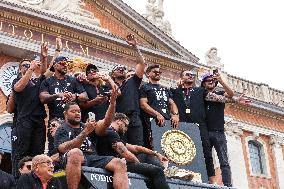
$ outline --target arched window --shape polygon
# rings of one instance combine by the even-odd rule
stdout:
[[[265,161],[265,157],[263,147],[259,142],[251,140],[251,141],[248,142],[249,153],[251,169],[253,174],[257,175],[262,174],[266,174]]]

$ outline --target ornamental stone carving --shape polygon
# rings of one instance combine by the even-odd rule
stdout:
[[[279,136],[274,135],[270,135],[270,142],[269,140],[270,145],[275,145],[275,147],[282,147],[280,146],[284,144],[284,138],[280,138]]]
[[[158,0],[158,5],[156,5],[156,0],[148,0],[147,4],[146,5],[146,13],[144,16],[146,19],[163,31],[170,36],[172,35],[172,31],[170,22],[166,20],[164,20],[164,13],[163,6],[164,0]]]
[[[215,47],[213,47],[209,49],[205,55],[205,59],[208,66],[213,66],[211,67],[217,68],[223,71],[224,69],[224,65],[220,63],[221,58],[219,56],[218,58],[217,52],[217,48]]]
[[[45,10],[49,12],[76,22],[84,24],[89,26],[93,26],[97,27],[100,26],[100,20],[95,17],[93,13],[84,9],[85,3],[81,0],[12,0],[12,2],[22,4],[27,6],[31,6],[38,9]]]

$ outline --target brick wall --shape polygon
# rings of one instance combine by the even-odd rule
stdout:
[[[260,135],[261,140],[265,143],[267,150],[266,155],[267,153],[268,163],[270,168],[270,174],[271,176],[269,178],[257,176],[251,176],[250,170],[249,157],[248,159],[249,156],[247,152],[248,151],[247,149],[246,140],[245,140],[247,137],[252,135],[252,133],[248,132],[244,132],[243,136],[242,137],[243,152],[245,159],[246,170],[245,170],[248,176],[248,180],[249,186],[250,189],[257,189],[261,187],[263,187],[269,189],[277,189],[276,180],[276,173],[274,169],[275,165],[273,160],[273,156],[272,149],[269,143],[269,138],[266,136],[264,136]],[[268,166],[268,165],[266,166],[267,168]]]

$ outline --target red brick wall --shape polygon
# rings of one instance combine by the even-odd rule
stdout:
[[[276,173],[274,168],[275,166],[273,158],[273,155],[271,146],[269,144],[269,137],[261,135],[260,136],[261,140],[264,141],[267,149],[267,152],[266,152],[270,169],[270,174],[271,174],[270,178],[261,177],[255,176],[251,176],[250,170],[249,157],[248,159],[249,156],[247,152],[246,137],[250,136],[253,134],[249,132],[244,132],[244,134],[242,137],[243,153],[245,158],[246,172],[248,176],[248,180],[249,188],[252,189],[257,189],[261,187],[272,189],[277,189],[276,180]],[[268,167],[268,165],[265,166]]]
[[[1,89],[0,94],[0,114],[2,114],[6,112],[6,99],[7,99],[3,92],[2,91]],[[0,55],[0,67],[2,67],[5,63],[10,62],[17,61],[17,58],[4,55]]]

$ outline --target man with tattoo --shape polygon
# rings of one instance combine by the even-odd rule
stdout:
[[[210,92],[208,92],[205,88],[201,87],[195,87],[196,76],[195,72],[189,70],[185,70],[180,73],[180,80],[176,89],[172,89],[173,98],[178,108],[180,116],[180,121],[182,122],[197,123],[199,126],[200,134],[202,142],[203,150],[207,172],[209,180],[209,183],[214,183],[214,178],[215,172],[213,163],[212,152],[210,146],[208,131],[206,123],[206,116],[205,101],[213,101],[222,103],[237,102],[242,102],[244,99],[244,97],[234,98],[229,98],[233,96],[227,96],[220,95]]]
[[[125,137],[128,143],[139,145],[143,145],[143,128],[140,117],[139,96],[139,88],[141,84],[143,78],[144,72],[146,65],[144,58],[137,45],[137,42],[133,35],[128,35],[127,40],[128,44],[132,46],[135,51],[137,57],[135,71],[133,76],[127,78],[126,67],[122,66],[117,66],[113,68],[111,75],[113,79],[120,89],[122,94],[118,97],[117,102],[116,112],[125,113],[130,119],[130,125]]]
[[[55,71],[54,75],[43,81],[40,87],[40,92],[39,96],[42,103],[48,105],[49,113],[49,124],[48,128],[50,128],[50,120],[55,118],[60,119],[64,119],[63,110],[66,103],[71,102],[80,101],[84,101],[88,99],[88,97],[83,87],[76,78],[71,76],[67,75],[67,65],[69,61],[67,57],[60,56],[54,59],[53,68]],[[49,149],[52,149],[53,143],[53,137],[48,133],[48,143]]]
[[[89,136],[92,134],[92,140],[95,144],[97,136],[106,134],[106,131],[110,124],[114,112],[115,106],[116,101],[117,91],[112,91],[110,98],[110,104],[104,119],[97,122],[94,120],[89,120],[84,124],[80,122],[81,118],[81,111],[79,107],[76,103],[72,102],[66,105],[64,111],[65,123],[57,129],[55,136],[55,147],[61,155],[62,162],[66,163],[66,169],[65,167],[67,181],[69,189],[77,189],[81,178],[81,166],[84,161],[86,166],[101,168],[104,168],[109,171],[113,171],[113,185],[114,189],[128,189],[128,179],[125,160],[113,157],[108,155],[104,156],[98,156],[93,145]]]
[[[232,186],[231,179],[231,172],[227,152],[227,144],[226,137],[224,131],[224,112],[225,104],[218,102],[206,101],[206,123],[209,133],[210,149],[211,152],[213,145],[216,150],[222,173],[222,180],[224,185],[230,187]],[[208,73],[204,74],[202,78],[201,87],[203,87],[209,92],[220,95],[229,97],[233,97],[234,93],[232,89],[224,82],[220,74],[216,70],[214,74]],[[216,89],[217,83],[218,82],[221,84],[224,90],[220,90]],[[249,100],[244,99],[243,104],[249,103]]]
[[[140,106],[143,111],[144,117],[143,115],[144,131],[144,142],[146,147],[151,148],[151,131],[156,128],[151,128],[151,124],[150,120],[154,118],[156,121],[157,125],[161,127],[164,126],[165,120],[171,120],[174,128],[178,128],[179,119],[179,115],[177,107],[175,103],[172,98],[170,90],[163,86],[159,84],[162,72],[159,65],[150,65],[146,70],[146,74],[150,82],[141,86],[140,91]]]
[[[117,157],[124,158],[127,162],[127,170],[130,172],[142,174],[148,177],[151,181],[149,188],[158,189],[165,189],[170,188],[166,182],[166,181],[161,162],[168,161],[168,159],[157,152],[153,151],[149,149],[138,145],[134,145],[127,143],[121,139],[121,136],[126,133],[129,123],[129,118],[125,114],[121,113],[116,113],[113,118],[112,122],[107,130],[105,135],[98,138],[96,147],[99,155],[111,155]]]
[[[44,120],[46,116],[46,113],[44,107],[40,102],[39,95],[40,84],[44,81],[45,77],[45,73],[47,68],[47,64],[48,48],[46,43],[41,45],[41,62],[38,60],[33,60],[33,61],[26,59],[22,60],[19,65],[19,76],[14,80],[12,85],[13,89],[12,96],[9,98],[8,103],[9,111],[15,112],[16,117],[15,124],[12,128],[11,136],[12,140],[12,171],[14,175],[17,179],[19,175],[18,168],[18,164],[21,159],[26,156],[33,156],[44,153],[44,149],[46,129]],[[38,145],[33,145],[35,143]]]

